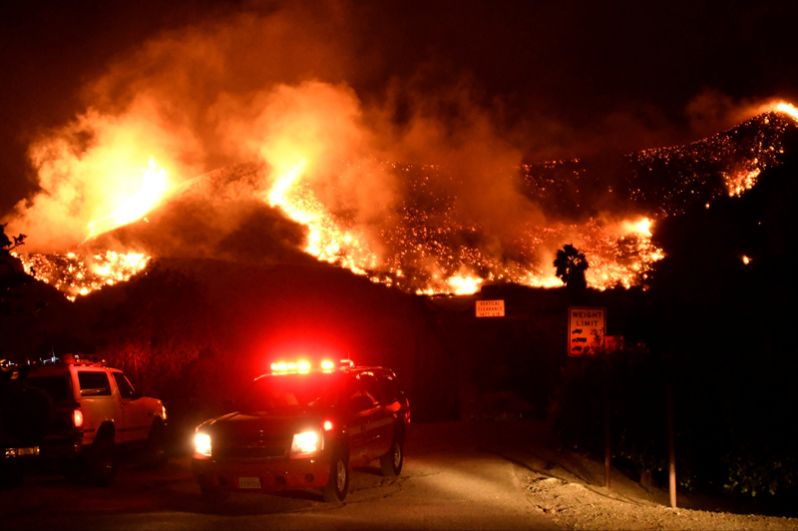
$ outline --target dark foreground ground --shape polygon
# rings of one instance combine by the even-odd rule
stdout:
[[[380,476],[376,468],[355,470],[351,492],[344,505],[327,504],[311,493],[291,493],[283,495],[235,494],[223,505],[210,506],[201,499],[185,457],[174,458],[163,470],[147,470],[134,465],[124,466],[110,489],[71,484],[59,476],[40,474],[29,476],[22,488],[0,492],[0,514],[3,529],[118,529],[417,529],[798,529],[798,520],[682,509],[674,510],[662,506],[667,499],[660,491],[647,491],[616,473],[612,490],[603,489],[600,464],[578,455],[559,452],[547,442],[543,424],[532,422],[471,422],[415,424],[408,440],[406,466],[400,478],[389,480]]]

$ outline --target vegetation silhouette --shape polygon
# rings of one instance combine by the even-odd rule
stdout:
[[[16,236],[13,236],[13,240],[8,237],[5,232],[6,224],[0,224],[0,255],[6,255],[10,253],[14,248],[24,244],[26,236],[25,234],[20,234]]]
[[[0,224],[0,307],[2,307],[3,296],[7,291],[23,282],[26,276],[21,263],[18,259],[11,254],[11,250],[24,244],[25,234],[20,234],[11,238],[5,232],[6,224]]]
[[[588,262],[584,254],[580,252],[571,244],[565,244],[562,249],[558,250],[553,264],[556,269],[556,276],[561,279],[570,290],[577,291],[583,291],[587,288],[585,276],[585,272],[589,266]]]

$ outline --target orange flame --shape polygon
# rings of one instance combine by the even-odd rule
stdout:
[[[30,147],[30,155],[43,191],[28,201],[20,202],[10,223],[14,230],[29,235],[25,247],[33,252],[19,256],[28,273],[64,292],[71,301],[103,286],[125,281],[146,268],[151,258],[136,249],[100,252],[79,249],[82,244],[112,230],[143,218],[154,209],[165,202],[176,187],[179,164],[175,156],[188,139],[172,129],[160,118],[153,101],[140,97],[120,116],[105,115],[90,109],[66,126],[39,140]]]
[[[352,95],[319,83],[306,83],[297,87],[280,87],[265,99],[263,114],[257,118],[254,127],[241,126],[241,132],[255,148],[259,156],[269,164],[271,183],[266,193],[267,203],[282,210],[287,217],[307,227],[305,252],[324,262],[338,264],[360,275],[377,268],[379,256],[371,249],[368,239],[352,217],[363,216],[365,201],[354,200],[350,197],[371,191],[375,211],[382,203],[377,192],[385,183],[374,184],[379,176],[387,178],[370,158],[369,141],[356,122],[358,114],[357,102]],[[346,211],[346,215],[336,214],[334,210]]]
[[[291,219],[307,227],[305,252],[324,262],[339,264],[357,274],[366,275],[366,269],[375,269],[378,257],[368,249],[363,239],[358,237],[353,231],[340,228],[337,222],[326,210],[323,205],[307,187],[303,188],[301,178],[307,166],[306,162],[302,160],[277,176],[268,192],[268,202],[271,206],[278,207]]]
[[[51,255],[36,253],[22,254],[17,257],[22,261],[25,272],[61,291],[71,302],[79,296],[84,296],[105,286],[111,286],[128,280],[145,270],[151,258],[143,253],[134,252],[120,253],[113,251],[82,256],[70,251],[63,255]]]
[[[790,117],[798,123],[798,109],[791,103],[781,100],[776,102],[771,107],[772,111],[788,115]]]
[[[788,116],[795,121],[798,122],[798,109],[793,103],[780,99],[774,99],[762,104],[750,107],[746,110],[746,114],[778,113]]]
[[[507,242],[520,252],[508,259],[494,249],[475,244],[449,245],[440,243],[448,236],[446,227],[418,224],[424,238],[398,238],[402,249],[386,249],[385,236],[394,226],[385,220],[391,213],[390,180],[397,175],[375,161],[372,142],[361,127],[358,103],[352,94],[316,82],[294,87],[280,87],[263,97],[262,114],[245,119],[226,140],[244,147],[239,160],[259,159],[267,168],[252,194],[306,228],[305,252],[324,262],[333,263],[379,283],[425,294],[475,294],[485,283],[506,282],[535,287],[555,287],[563,284],[554,274],[553,255],[564,243],[572,243],[585,254],[590,266],[585,274],[589,286],[596,289],[638,286],[664,254],[653,242],[656,218],[636,213],[623,219],[592,218],[582,223],[548,223],[545,227],[530,219],[519,219],[517,240]],[[9,232],[27,232],[30,246],[36,252],[21,256],[27,272],[63,291],[71,300],[107,285],[125,281],[146,268],[151,258],[137,250],[78,253],[81,243],[142,218],[169,199],[187,177],[201,173],[181,162],[193,148],[192,136],[162,122],[152,102],[140,100],[120,116],[106,116],[90,110],[59,132],[34,144],[30,150],[43,192],[27,203],[20,203]],[[723,177],[728,195],[739,196],[754,186],[761,171],[775,160],[775,151],[765,159],[755,156]],[[756,110],[783,114],[798,123],[798,109],[786,101],[772,101]],[[458,230],[468,238],[486,230],[466,221]],[[373,204],[372,211],[363,212],[364,207]],[[358,202],[349,200],[359,193]]]
[[[112,116],[89,110],[71,123],[34,143],[29,150],[32,163],[38,174],[38,181],[42,191],[29,200],[18,203],[15,215],[11,220],[11,229],[28,235],[27,245],[35,251],[49,252],[72,248],[95,237],[141,218],[165,201],[178,183],[177,179],[185,170],[194,171],[178,162],[179,155],[191,142],[190,138],[163,122],[152,101],[140,98],[121,116]]]
[[[86,241],[99,235],[142,218],[165,199],[169,190],[170,186],[166,170],[158,165],[154,158],[150,157],[145,168],[120,169],[116,174],[127,173],[115,179],[119,185],[108,193],[106,200],[108,214],[102,217],[90,220],[87,225],[88,233]]]
[[[763,161],[761,157],[755,156],[751,159],[746,161],[742,161],[739,168],[733,172],[723,175],[728,195],[732,197],[740,196],[755,186],[761,172],[773,162],[771,156],[767,156]],[[759,115],[767,113],[774,113],[786,116],[798,124],[798,109],[791,103],[784,100],[772,100],[767,103],[747,108],[745,112],[746,115]],[[773,146],[760,146],[761,154],[772,155]],[[765,118],[765,123],[768,123],[769,118]]]
[[[468,295],[478,292],[484,280],[476,275],[470,274],[457,274],[450,277],[445,281],[454,295]]]
[[[756,169],[747,170],[743,169],[733,173],[732,175],[726,175],[725,178],[727,189],[729,196],[740,196],[755,185],[761,172],[761,168],[754,168]]]

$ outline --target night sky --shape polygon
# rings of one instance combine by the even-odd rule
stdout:
[[[489,111],[499,130],[511,132],[518,143],[528,136],[527,154],[531,159],[584,154],[605,149],[629,150],[692,140],[733,124],[732,108],[770,97],[798,99],[798,71],[795,67],[795,27],[798,4],[787,2],[463,2],[382,1],[368,2],[216,2],[209,0],[174,2],[147,0],[136,2],[78,1],[73,2],[15,1],[0,5],[0,67],[5,74],[0,89],[0,191],[0,216],[34,189],[26,157],[26,145],[44,129],[61,125],[95,103],[85,87],[118,61],[138,52],[146,41],[165,32],[217,22],[245,9],[266,16],[289,9],[297,36],[315,32],[322,39],[329,39],[342,61],[335,68],[311,59],[284,82],[310,77],[349,85],[365,103],[396,96],[396,86],[434,94],[466,83],[471,101]],[[399,103],[394,120],[403,120]]]

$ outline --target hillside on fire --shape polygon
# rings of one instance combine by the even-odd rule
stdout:
[[[12,0],[0,4],[0,107],[0,520],[10,529],[185,527],[400,529],[785,529],[798,522],[798,346],[794,307],[798,302],[798,80],[793,41],[798,2],[567,2],[420,0],[142,0],[131,2]]]
[[[765,499],[767,508],[783,511],[797,496],[798,480],[791,444],[796,435],[795,345],[790,307],[796,299],[796,235],[792,220],[798,162],[796,127],[790,114],[772,112],[754,117],[733,129],[691,144],[604,158],[525,164],[517,172],[519,190],[544,206],[523,225],[526,241],[508,239],[459,216],[457,174],[442,166],[379,163],[384,171],[389,165],[404,191],[392,204],[390,232],[382,232],[385,257],[372,269],[357,261],[367,253],[324,217],[319,224],[237,193],[259,179],[261,168],[245,164],[199,176],[142,218],[91,238],[67,253],[25,251],[25,244],[5,255],[0,301],[2,356],[20,360],[70,352],[92,353],[128,370],[146,391],[160,395],[175,413],[175,424],[184,426],[220,409],[242,382],[264,371],[268,356],[290,351],[321,351],[394,367],[406,381],[418,420],[519,416],[549,417],[566,443],[597,453],[601,451],[601,394],[610,386],[614,459],[628,474],[665,482],[664,387],[669,382],[675,391],[681,488]],[[623,336],[623,347],[605,358],[568,358],[565,351],[566,317],[569,306],[606,307],[609,335]],[[573,242],[588,257],[588,290],[575,291],[556,286],[559,280],[534,280],[551,266],[540,262],[541,249]],[[507,315],[499,320],[474,317],[475,300],[504,299]],[[329,238],[345,238],[329,257],[313,252],[313,237],[330,245]],[[125,248],[137,252],[124,276],[114,276]],[[623,210],[643,214],[646,222],[618,221]],[[474,285],[461,293],[452,278]],[[298,206],[317,205],[302,195]],[[20,281],[22,267],[33,276]],[[538,223],[558,219],[535,232]]]

